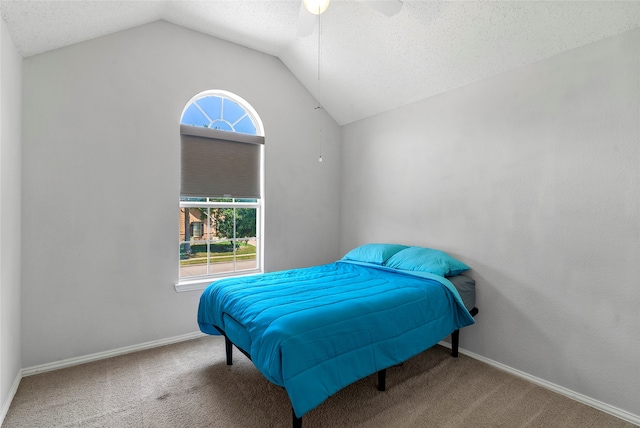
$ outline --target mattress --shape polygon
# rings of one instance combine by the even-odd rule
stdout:
[[[446,277],[454,286],[458,292],[467,310],[471,311],[475,306],[476,295],[475,288],[475,281],[471,278],[464,275],[456,275],[458,276]]]

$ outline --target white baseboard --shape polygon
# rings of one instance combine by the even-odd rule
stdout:
[[[10,407],[12,401],[16,393],[21,380],[23,376],[21,369],[17,374],[15,379],[7,396],[2,404],[2,408],[0,410],[0,427],[3,423],[6,415]]]
[[[154,348],[193,339],[204,336],[202,332],[196,332],[159,340],[147,342],[141,344],[124,347],[112,350],[62,360],[30,367],[22,369],[22,376],[28,376],[49,371],[65,368],[90,362],[109,358],[117,356]]]
[[[576,392],[521,371],[459,347],[459,353],[466,355],[472,358],[519,377],[574,400],[614,416],[627,422],[640,426],[640,416],[631,413]],[[451,344],[442,340],[438,344],[451,349]]]

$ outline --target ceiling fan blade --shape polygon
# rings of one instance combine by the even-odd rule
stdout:
[[[401,10],[403,2],[399,0],[359,0],[364,3],[371,8],[389,17],[390,17],[396,14]]]
[[[297,37],[304,37],[308,36],[312,34],[315,28],[317,16],[309,12],[305,7],[302,1],[300,1],[300,6],[301,6],[298,18],[297,27],[297,31],[296,33]]]

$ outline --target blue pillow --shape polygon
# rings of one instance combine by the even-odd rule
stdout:
[[[456,259],[441,251],[433,249],[413,246],[396,253],[387,260],[384,264],[386,267],[405,270],[427,272],[442,276],[455,276],[471,268],[470,267]]]
[[[355,248],[348,252],[343,258],[343,260],[348,260],[382,265],[388,259],[399,251],[409,248],[407,245],[396,244],[370,243],[372,244],[366,244]]]

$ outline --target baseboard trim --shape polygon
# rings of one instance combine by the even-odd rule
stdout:
[[[609,414],[627,422],[640,426],[640,416],[594,399],[566,388],[529,374],[462,348],[458,348],[460,353],[499,369],[529,381],[540,386],[599,410]],[[439,344],[440,345],[451,349],[451,344],[442,340]]]
[[[21,380],[23,376],[22,370],[19,370],[9,392],[7,396],[2,404],[2,408],[0,410],[0,427],[3,423],[10,406],[19,386]]]
[[[30,367],[22,369],[22,376],[24,377],[36,374],[60,369],[100,360],[158,347],[186,341],[204,336],[202,332],[195,332],[173,337],[120,348],[112,350],[62,360]]]

